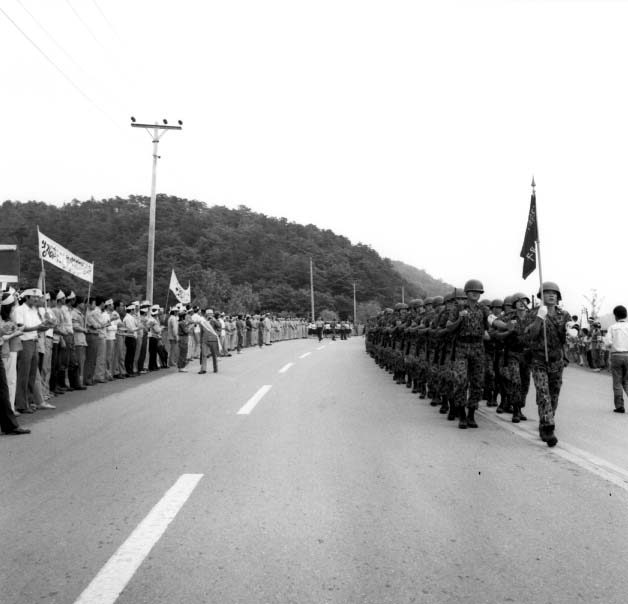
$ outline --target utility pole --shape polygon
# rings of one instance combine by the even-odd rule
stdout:
[[[405,290],[403,284],[401,287],[401,302],[404,303],[405,303]]]
[[[312,257],[310,257],[310,273],[311,295],[311,306],[312,320],[313,324],[316,321],[315,316],[314,293],[313,269]]]
[[[153,125],[136,123],[135,117],[131,117],[131,127],[141,128],[145,128],[151,137],[153,144],[153,158],[152,175],[151,194],[149,210],[148,254],[147,265],[147,275],[146,298],[152,305],[153,299],[154,263],[155,241],[156,204],[156,183],[157,161],[160,157],[157,153],[158,149],[158,144],[160,140],[168,130],[181,130],[183,122],[178,119],[178,125],[174,126],[168,124],[167,120],[163,119],[163,124],[159,125],[156,121]]]

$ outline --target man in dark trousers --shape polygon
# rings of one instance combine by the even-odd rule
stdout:
[[[208,355],[212,356],[214,374],[218,372],[218,366],[217,357],[223,351],[219,340],[220,324],[214,317],[213,309],[207,309],[205,318],[200,317],[197,321],[201,328],[201,369],[198,374],[206,374],[207,362]]]

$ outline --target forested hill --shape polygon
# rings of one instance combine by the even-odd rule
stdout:
[[[423,269],[419,269],[413,266],[404,263],[400,261],[392,260],[393,267],[404,279],[413,284],[419,289],[423,291],[427,291],[432,295],[444,295],[453,291],[453,286],[433,277]]]
[[[157,201],[154,301],[165,305],[172,267],[183,287],[191,281],[193,302],[233,312],[262,310],[310,315],[310,256],[313,261],[316,311],[327,309],[344,317],[353,314],[353,285],[355,281],[357,300],[364,311],[391,305],[400,300],[403,285],[406,299],[438,293],[412,283],[396,272],[390,260],[381,257],[371,247],[362,244],[352,245],[348,239],[312,225],[304,226],[254,212],[241,205],[237,210],[159,194]],[[148,197],[133,196],[99,201],[74,201],[60,207],[39,202],[3,202],[0,214],[0,244],[18,243],[21,261],[21,286],[34,286],[41,268],[37,247],[37,224],[43,233],[82,258],[95,263],[94,294],[133,299],[144,298],[147,259]],[[62,288],[86,294],[88,284],[46,263],[47,289]]]

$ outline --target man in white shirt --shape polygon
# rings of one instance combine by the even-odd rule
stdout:
[[[134,362],[137,343],[138,324],[136,318],[137,304],[134,302],[126,306],[126,313],[123,320],[123,326],[125,334],[125,365],[126,373],[130,378],[138,375],[134,370]]]
[[[623,397],[623,390],[628,394],[628,322],[626,321],[628,314],[626,307],[619,305],[614,308],[613,312],[616,322],[610,326],[604,340],[605,344],[610,345],[611,359],[611,369],[613,381],[614,403],[614,413],[625,413]]]
[[[42,406],[44,402],[41,398],[40,389],[34,386],[38,376],[38,332],[47,330],[50,326],[47,322],[42,322],[39,315],[37,305],[39,300],[42,296],[41,290],[33,288],[25,290],[22,294],[25,303],[15,309],[15,320],[17,325],[23,332],[20,337],[23,349],[18,352],[17,367],[17,385],[15,407],[20,413],[33,413],[36,407]]]
[[[103,319],[109,322],[105,329],[105,340],[106,344],[105,357],[105,381],[113,381],[114,369],[114,356],[116,345],[116,337],[119,320],[120,321],[118,313],[114,309],[114,300],[110,298],[104,302],[104,310],[102,314]]]

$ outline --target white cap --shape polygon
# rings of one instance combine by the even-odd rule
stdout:
[[[63,291],[61,290],[60,289],[56,296],[56,300],[59,301],[57,300],[65,299],[66,297]]]
[[[43,296],[43,294],[41,290],[37,288],[31,288],[23,291],[21,294],[22,297],[29,296],[35,296],[39,297]]]

